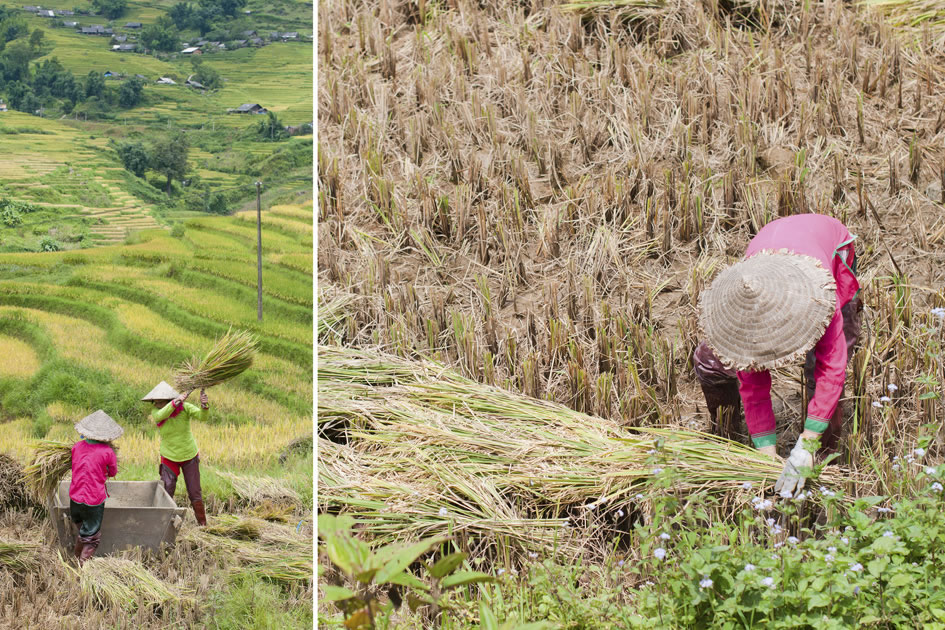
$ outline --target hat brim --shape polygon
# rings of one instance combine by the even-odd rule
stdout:
[[[785,250],[760,252],[723,270],[702,295],[699,306],[699,327],[704,339],[726,368],[744,371],[770,370],[799,361],[823,335],[836,310],[836,285],[831,273],[815,258]]]

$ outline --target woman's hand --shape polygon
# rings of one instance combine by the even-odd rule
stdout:
[[[208,409],[209,407],[208,397],[204,389],[201,389],[200,398],[201,409]]]

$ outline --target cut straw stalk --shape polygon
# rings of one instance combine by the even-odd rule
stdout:
[[[236,540],[230,537],[216,535],[207,528],[189,530],[183,538],[198,546],[228,557],[238,559],[241,568],[231,568],[232,572],[248,571],[267,580],[284,584],[299,583],[310,583],[313,575],[311,539],[294,538],[277,534],[272,531],[265,532],[259,541]]]
[[[464,532],[493,539],[503,535],[527,548],[569,545],[562,527],[565,517],[583,519],[603,530],[604,515],[622,509],[647,510],[650,482],[659,474],[673,473],[672,492],[683,497],[702,491],[729,499],[729,510],[741,507],[753,496],[740,488],[746,480],[759,489],[769,486],[781,472],[782,464],[748,447],[709,434],[673,429],[640,428],[629,433],[613,421],[584,414],[555,403],[530,398],[474,382],[434,364],[420,363],[348,349],[319,347],[319,413],[347,422],[347,446],[319,439],[319,499],[322,509],[343,509],[366,520],[373,534],[388,538]],[[824,472],[818,483],[834,489],[851,474],[834,467]],[[598,509],[583,509],[593,503]]]
[[[140,564],[132,560],[115,557],[90,558],[80,569],[71,569],[78,577],[81,590],[102,608],[120,608],[128,611],[136,609],[141,603],[147,606],[180,602],[188,598],[172,589]]]
[[[214,386],[239,375],[251,366],[258,344],[257,337],[248,331],[234,331],[230,329],[224,336],[220,338],[203,359],[199,360],[195,357],[179,366],[174,376],[175,384],[180,391],[189,393],[195,390]]]
[[[38,570],[40,564],[38,556],[41,546],[37,543],[16,541],[0,540],[0,566],[9,569],[16,573],[25,573]]]
[[[72,444],[47,440],[42,440],[34,448],[34,454],[31,464],[24,469],[23,478],[31,493],[40,504],[44,504],[58,490],[59,482],[71,472],[71,454]]]

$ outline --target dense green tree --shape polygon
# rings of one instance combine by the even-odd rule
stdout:
[[[167,16],[161,16],[155,23],[145,26],[142,30],[140,38],[142,45],[149,49],[165,52],[170,52],[178,50],[180,43],[180,34],[173,20]]]
[[[143,144],[139,142],[123,142],[117,145],[116,150],[126,170],[131,172],[138,177],[142,177],[150,164],[150,156],[147,150]]]
[[[4,78],[8,81],[21,81],[29,84],[29,63],[33,56],[33,52],[26,41],[22,40],[16,40],[9,43],[5,48],[2,54],[4,69]]]
[[[106,88],[104,77],[100,72],[94,71],[90,71],[86,78],[85,85],[85,96],[102,98],[104,96]]]
[[[217,71],[203,62],[202,58],[198,57],[192,57],[192,64],[195,71],[194,76],[194,80],[202,85],[209,90],[219,89],[222,85],[222,79]]]
[[[177,28],[181,30],[190,28],[193,20],[194,9],[191,4],[184,2],[179,2],[172,6],[168,13],[169,16],[172,20]]]
[[[37,49],[41,47],[44,41],[44,31],[37,28],[32,33],[29,40],[30,48]]]
[[[109,19],[116,19],[122,16],[127,8],[127,0],[92,0],[92,7],[96,12],[100,13]]]
[[[278,141],[287,138],[288,134],[284,126],[275,113],[270,111],[267,116],[258,122],[256,128],[257,134],[263,139],[271,141]]]
[[[9,42],[27,35],[29,31],[28,26],[24,18],[18,15],[9,15],[0,22],[0,39],[4,42]]]
[[[141,100],[144,84],[143,80],[137,77],[134,77],[123,82],[118,92],[118,102],[120,106],[127,109],[136,106]]]
[[[187,137],[179,131],[157,139],[153,144],[150,153],[150,168],[166,176],[166,192],[170,194],[173,179],[181,180],[185,177],[189,170],[188,162],[189,144]]]

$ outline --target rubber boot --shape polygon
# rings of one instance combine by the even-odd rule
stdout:
[[[79,565],[81,566],[94,555],[99,544],[101,536],[101,532],[97,532],[96,534],[86,537],[80,537],[80,543],[82,546],[79,556]]]
[[[83,544],[80,539],[77,538],[76,542],[74,546],[74,554],[77,559],[80,557],[82,549],[83,549]]]
[[[194,512],[198,525],[202,526],[206,526],[207,524],[204,504],[202,500],[194,501],[193,500],[192,505]]]

